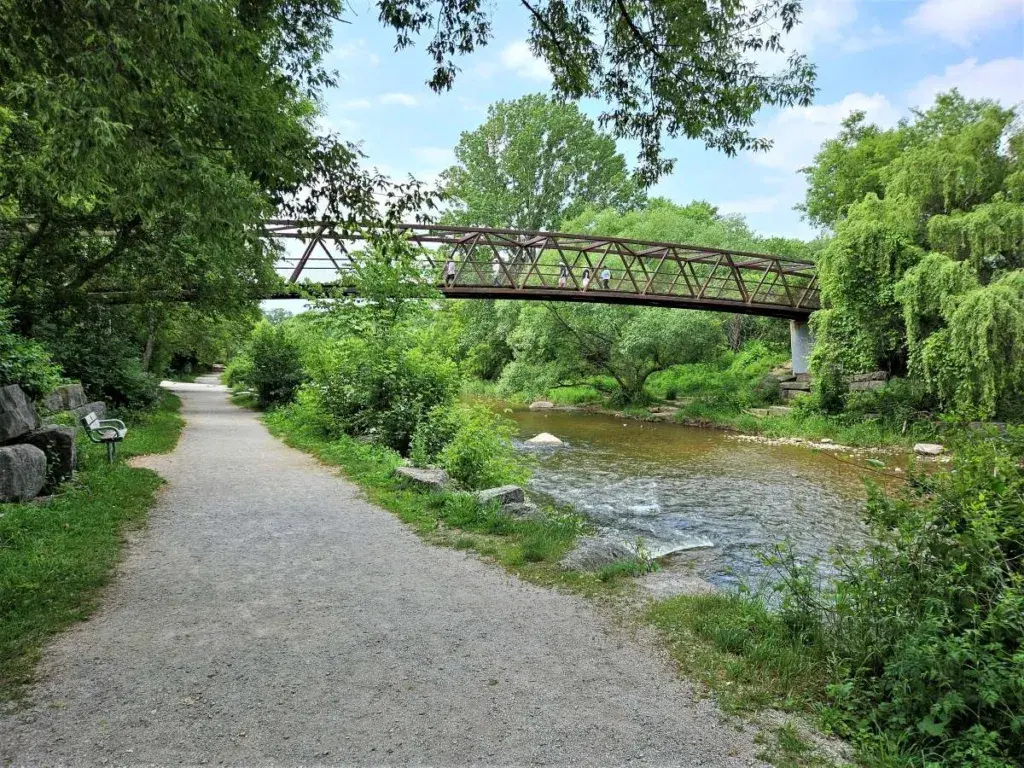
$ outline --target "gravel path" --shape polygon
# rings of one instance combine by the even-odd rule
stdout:
[[[236,408],[216,386],[186,385],[179,388],[188,425],[176,452],[147,461],[169,481],[145,531],[134,544],[96,615],[52,642],[45,655],[30,707],[0,720],[0,764],[357,764],[756,765],[752,735],[724,722],[710,701],[695,702],[688,687],[658,656],[617,633],[585,600],[530,586],[467,554],[424,544],[390,514],[364,501],[356,487],[309,457],[272,439],[252,413]]]

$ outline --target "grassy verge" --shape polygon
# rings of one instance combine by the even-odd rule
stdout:
[[[128,436],[118,453],[122,460],[108,466],[104,447],[86,442],[79,442],[79,469],[74,479],[47,500],[0,506],[0,701],[16,698],[30,680],[46,639],[73,623],[87,617],[96,607],[100,589],[108,582],[120,554],[124,530],[141,525],[162,481],[153,471],[129,467],[122,459],[135,455],[167,452],[174,448],[184,422],[178,414],[180,400],[166,392],[157,410],[130,417]]]
[[[558,562],[588,526],[578,515],[548,510],[545,520],[517,519],[499,513],[496,508],[479,506],[470,495],[455,493],[426,493],[408,488],[392,474],[401,460],[398,454],[386,448],[345,436],[329,438],[299,407],[293,406],[266,413],[263,418],[271,432],[289,445],[316,456],[326,464],[340,467],[347,476],[365,489],[370,500],[394,513],[424,538],[432,543],[473,551],[496,562],[527,580],[544,585],[565,587],[589,595],[614,593],[621,585],[621,580],[641,571],[638,563],[599,573],[568,572],[560,568]]]

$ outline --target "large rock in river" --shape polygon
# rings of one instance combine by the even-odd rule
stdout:
[[[529,410],[545,410],[555,408],[554,403],[547,401],[535,401],[530,404]]]
[[[46,480],[43,490],[49,492],[62,482],[71,479],[76,465],[76,439],[75,428],[55,425],[45,425],[39,429],[23,437],[23,442],[36,447],[43,451],[47,464]]]
[[[942,454],[945,450],[944,446],[940,444],[919,443],[914,445],[914,450],[918,455],[927,456],[937,456]]]
[[[46,456],[38,447],[25,444],[0,447],[0,502],[22,501],[35,497],[42,489],[46,480]]]
[[[19,386],[14,384],[0,388],[0,444],[10,442],[35,429],[39,426],[39,418],[33,406]]]
[[[540,445],[559,446],[564,444],[562,440],[551,434],[545,432],[537,435],[525,441],[533,445]]]
[[[579,538],[576,547],[564,556],[560,564],[564,570],[577,571],[595,571],[618,560],[634,557],[635,552],[621,542],[615,540],[597,536]]]
[[[395,475],[418,487],[423,490],[434,491],[443,490],[448,484],[450,479],[447,473],[442,469],[433,469],[402,466],[395,468]]]

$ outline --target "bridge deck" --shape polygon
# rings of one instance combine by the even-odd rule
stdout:
[[[449,297],[592,302],[675,307],[802,319],[821,306],[815,266],[810,262],[762,254],[679,244],[574,234],[424,225],[403,225],[399,228],[417,249],[417,261],[422,273]],[[301,254],[284,255],[280,263],[291,270],[290,283],[312,280],[311,290],[334,285],[344,289],[346,275],[358,270],[362,257],[358,235],[335,228],[331,222],[274,220],[266,223],[264,235],[273,240],[297,239],[305,243]]]

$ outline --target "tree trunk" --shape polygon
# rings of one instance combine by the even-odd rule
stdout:
[[[157,328],[157,317],[156,312],[152,312],[149,318],[146,342],[144,348],[141,362],[143,370],[148,372],[151,364],[155,344]]]
[[[733,352],[738,352],[742,344],[743,319],[742,315],[735,314],[730,316],[728,324],[728,340],[730,348]]]

